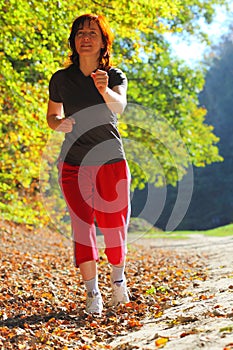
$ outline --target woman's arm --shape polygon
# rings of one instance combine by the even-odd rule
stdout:
[[[109,109],[113,112],[121,114],[124,110],[126,106],[127,102],[125,87],[124,89],[122,86],[118,85],[119,86],[115,86],[111,89],[107,87],[107,88],[104,94],[102,95]]]
[[[51,100],[50,99],[48,103],[47,114],[47,122],[50,128],[54,130],[67,133],[72,131],[75,120],[72,118],[64,118],[62,117],[63,107],[62,103],[58,103]]]
[[[103,97],[109,109],[113,112],[121,114],[126,106],[127,102],[126,93],[126,89],[120,85],[114,86],[111,90],[108,86],[108,75],[106,71],[98,70],[96,72],[91,75],[94,81],[95,85],[99,92]]]

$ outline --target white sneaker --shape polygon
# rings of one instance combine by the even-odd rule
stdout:
[[[130,301],[126,284],[126,283],[125,279],[123,282],[119,283],[115,283],[111,282],[112,288],[112,297],[110,302],[110,306],[116,306],[120,304],[129,302]]]
[[[97,292],[90,292],[87,294],[86,305],[86,312],[89,314],[98,314],[100,317],[103,309],[103,304],[101,294]]]

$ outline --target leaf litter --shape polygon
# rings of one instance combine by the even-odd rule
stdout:
[[[214,298],[214,294],[208,290],[197,293],[190,287],[195,285],[197,289],[201,283],[205,283],[208,277],[208,269],[206,265],[206,256],[195,253],[180,252],[176,250],[160,249],[152,249],[142,245],[131,245],[128,252],[126,273],[128,286],[131,294],[130,302],[115,308],[107,307],[111,295],[110,282],[110,268],[104,254],[100,250],[100,259],[98,267],[99,283],[105,306],[102,316],[99,319],[85,313],[85,305],[86,293],[79,272],[73,265],[73,257],[72,242],[58,233],[43,229],[34,231],[31,227],[17,225],[7,222],[2,222],[0,230],[1,238],[0,257],[1,261],[0,270],[1,291],[0,296],[0,345],[2,350],[15,349],[78,349],[133,349],[166,348],[175,336],[168,331],[180,326],[179,339],[194,336],[202,331],[193,325],[199,318],[193,307],[193,302],[204,303]],[[220,304],[210,311],[202,310],[210,317],[226,317]],[[127,341],[133,333],[139,334],[144,331],[144,339],[141,345],[135,340]],[[232,323],[220,327],[222,337],[232,332]],[[144,327],[148,325],[162,325],[156,332],[155,328],[145,337],[146,331]],[[226,350],[232,344],[229,340]],[[214,314],[214,310],[219,312],[219,315]]]

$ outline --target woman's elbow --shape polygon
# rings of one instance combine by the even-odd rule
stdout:
[[[122,102],[113,103],[111,107],[109,108],[113,111],[112,112],[119,114],[122,114],[124,111],[126,107],[127,103],[127,101],[120,101]]]

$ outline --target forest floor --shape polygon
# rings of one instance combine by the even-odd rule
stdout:
[[[1,237],[0,256],[0,350],[17,349],[81,349],[104,349],[119,350],[148,349],[191,350],[201,349],[218,350],[233,350],[233,237],[206,237],[196,234],[182,240],[137,238],[131,234],[130,239],[126,273],[131,296],[131,302],[113,309],[107,306],[111,294],[110,283],[110,269],[103,251],[100,238],[99,284],[105,304],[102,317],[96,319],[85,313],[85,290],[78,271],[73,265],[71,240],[54,231],[47,229],[33,231],[31,227],[24,227],[0,220],[0,233]]]

